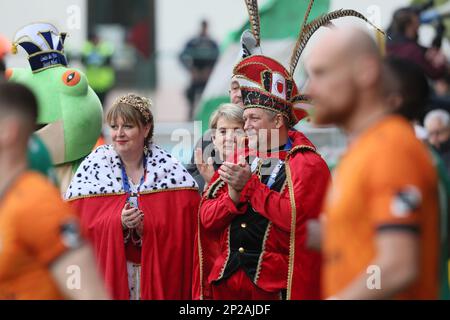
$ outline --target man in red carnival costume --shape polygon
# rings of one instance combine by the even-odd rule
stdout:
[[[368,21],[365,17],[353,10],[337,10],[306,23],[314,1],[311,0],[290,63],[290,72],[280,63],[264,55],[248,55],[233,69],[233,77],[239,81],[244,107],[245,130],[248,136],[248,145],[220,167],[203,196],[199,212],[198,250],[195,258],[196,268],[193,292],[194,298],[207,299],[273,300],[278,299],[320,299],[320,254],[311,251],[306,248],[306,221],[319,215],[322,203],[330,178],[328,167],[316,150],[315,146],[300,132],[293,129],[297,122],[309,114],[299,106],[304,106],[308,99],[300,94],[293,78],[294,72],[306,44],[316,30],[335,19],[345,16],[352,16]],[[260,41],[258,8],[255,0],[246,0],[253,34],[258,46]]]

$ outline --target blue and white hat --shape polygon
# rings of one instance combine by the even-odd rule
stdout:
[[[61,66],[67,66],[67,60],[64,54],[64,42],[67,35],[66,33],[60,33],[56,27],[48,23],[34,23],[24,27],[16,33],[13,44],[12,52],[17,54],[17,47],[21,46],[29,55],[28,59],[33,73],[39,72],[52,67]]]

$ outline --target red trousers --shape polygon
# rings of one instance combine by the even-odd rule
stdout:
[[[212,296],[213,300],[281,300],[281,292],[267,292],[257,287],[250,279],[242,269],[240,269],[230,277],[222,281],[217,284],[212,284]]]

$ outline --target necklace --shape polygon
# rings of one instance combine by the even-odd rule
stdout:
[[[125,166],[121,159],[121,163],[122,179],[123,187],[125,192],[128,196],[127,200],[130,204],[130,205],[134,207],[138,207],[138,197],[140,190],[146,179],[147,169],[147,158],[145,154],[145,152],[143,158],[143,163],[144,173],[141,178],[140,182],[137,188],[136,192],[132,192],[128,176],[126,172]]]

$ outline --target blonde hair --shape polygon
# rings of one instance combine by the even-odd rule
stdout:
[[[243,109],[237,105],[236,104],[228,103],[224,103],[226,104],[221,104],[217,110],[211,115],[209,123],[209,128],[212,129],[217,129],[217,124],[220,118],[224,118],[230,121],[234,121],[239,123],[243,125],[244,124],[243,113]]]
[[[120,117],[125,122],[130,123],[139,127],[142,128],[147,125],[150,125],[150,130],[145,142],[145,146],[152,142],[154,127],[154,120],[152,112],[150,111],[151,103],[149,99],[133,94],[127,94],[116,99],[116,100],[112,106],[108,111],[106,116],[106,120],[109,125]]]

